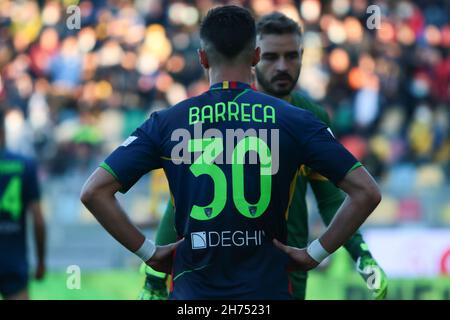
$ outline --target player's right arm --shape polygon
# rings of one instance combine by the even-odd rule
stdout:
[[[373,211],[381,200],[381,194],[376,183],[369,173],[362,167],[358,167],[347,174],[343,180],[338,185],[341,189],[347,193],[347,197],[337,212],[334,218],[326,230],[319,239],[320,244],[330,255],[341,246],[354,234]],[[308,270],[316,267],[319,263],[310,256],[305,248],[301,249],[287,246],[275,240],[275,244],[284,251],[296,262],[295,269]]]
[[[331,223],[319,240],[327,252],[332,253],[347,241],[358,229],[373,211],[381,201],[381,193],[374,179],[367,171],[361,166],[348,173],[342,181],[338,185],[343,191],[347,193],[347,196]]]
[[[291,122],[287,123],[288,129],[299,137],[299,159],[308,166],[329,179],[346,192],[347,196],[331,223],[322,236],[317,240],[322,249],[318,252],[331,254],[341,246],[353,235],[381,201],[381,193],[374,179],[362,166],[333,136],[329,130],[309,112],[302,115],[298,114],[291,116]],[[304,249],[289,247],[275,241],[276,245],[290,255],[300,269],[308,270],[318,265],[321,259],[315,259]]]

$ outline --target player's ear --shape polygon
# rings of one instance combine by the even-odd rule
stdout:
[[[260,57],[261,51],[260,47],[256,47],[252,58],[252,66],[256,66],[256,64],[260,61]]]
[[[197,51],[199,59],[200,64],[206,69],[209,69],[209,64],[207,55],[205,50],[203,49],[198,49]]]

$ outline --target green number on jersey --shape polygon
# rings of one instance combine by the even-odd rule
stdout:
[[[271,170],[272,166],[270,149],[264,141],[256,137],[244,137],[238,144],[233,151],[232,176],[233,200],[238,211],[243,215],[249,218],[256,218],[262,215],[269,205],[271,196],[271,181],[272,183]],[[203,174],[211,176],[214,186],[214,196],[212,202],[206,206],[200,206],[194,205],[191,210],[190,216],[195,219],[200,220],[208,220],[213,218],[220,214],[226,205],[227,197],[227,181],[224,173],[217,165],[213,163],[215,158],[223,151],[223,139],[219,138],[210,138],[206,139],[193,139],[189,141],[188,149],[190,153],[204,151],[190,167],[191,172],[197,177]],[[247,152],[252,150],[257,152],[260,158],[260,177],[261,193],[259,201],[255,204],[251,204],[246,201],[244,191],[244,163],[243,158]]]
[[[271,197],[271,188],[272,178],[271,174],[272,166],[271,155],[270,150],[264,141],[256,137],[244,137],[237,145],[233,152],[232,177],[233,195],[233,199],[236,207],[240,213],[249,218],[256,218],[262,215],[269,205]],[[242,157],[244,157],[247,152],[252,150],[257,152],[260,158],[260,188],[261,188],[259,201],[255,204],[251,204],[246,201],[244,191],[244,169]]]
[[[3,194],[0,200],[0,210],[8,212],[13,220],[17,221],[20,217],[21,211],[22,211],[21,192],[22,186],[22,182],[21,178],[16,176],[12,178],[7,185]]]
[[[214,159],[223,151],[223,139],[219,138],[212,138],[208,139],[193,139],[189,141],[188,149],[190,153],[204,151],[190,167],[191,170],[195,177],[204,174],[210,175],[213,180],[214,186],[214,197],[212,202],[208,205],[203,207],[195,205],[192,207],[190,216],[198,220],[208,220],[217,216],[225,207],[227,198],[226,191],[227,181],[224,173],[218,166],[213,163]]]

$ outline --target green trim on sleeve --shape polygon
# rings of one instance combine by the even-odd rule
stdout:
[[[348,174],[354,170],[358,168],[364,166],[360,163],[362,162],[357,161],[359,162],[357,162],[348,170],[347,174]]]
[[[104,169],[110,173],[117,181],[120,181],[118,177],[111,167],[107,164],[107,163],[103,162],[98,166]]]

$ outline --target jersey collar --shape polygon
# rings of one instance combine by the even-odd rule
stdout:
[[[223,82],[216,83],[210,86],[210,90],[227,89],[251,89],[251,88],[250,84],[245,83],[236,81],[221,81]]]

